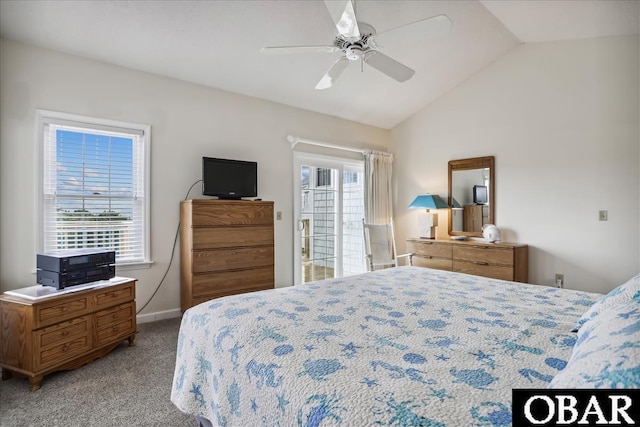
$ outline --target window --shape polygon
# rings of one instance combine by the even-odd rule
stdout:
[[[332,171],[331,169],[323,168],[317,168],[316,173],[317,179],[315,184],[319,187],[326,187],[331,186],[331,177]]]
[[[120,122],[39,110],[39,166],[38,232],[38,250],[43,253],[63,250],[94,249],[115,250],[117,265],[150,263],[149,244],[149,126]]]
[[[359,174],[356,172],[350,172],[346,171],[343,173],[344,181],[343,179],[344,184],[359,184],[358,180]]]
[[[299,284],[334,277],[343,277],[364,272],[366,268],[364,253],[362,219],[364,215],[364,166],[362,160],[317,155],[306,153],[294,152],[294,215],[298,222],[294,243],[294,283]]]

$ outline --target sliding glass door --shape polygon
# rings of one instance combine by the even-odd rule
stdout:
[[[362,223],[364,208],[363,167],[362,161],[299,153],[294,153],[294,213],[296,220],[296,226],[294,248],[294,284],[300,284],[327,278],[342,277],[365,272]]]

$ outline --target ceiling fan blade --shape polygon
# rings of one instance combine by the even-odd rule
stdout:
[[[382,45],[399,43],[406,44],[407,40],[414,40],[421,41],[430,37],[440,36],[446,34],[451,30],[452,22],[446,15],[443,14],[417,21],[378,33],[375,38],[376,43]]]
[[[330,0],[325,0],[324,2],[332,18],[339,33],[344,37],[356,41],[360,38],[360,34],[354,9],[353,4],[351,0],[342,1]]]
[[[260,52],[266,55],[293,54],[302,53],[333,53],[341,50],[335,46],[280,46],[278,47],[263,47]]]
[[[346,57],[342,57],[337,60],[333,63],[329,69],[315,87],[316,90],[321,90],[325,89],[330,88],[337,79],[347,67],[349,65],[349,61]]]
[[[415,71],[393,59],[377,51],[372,51],[367,54],[364,62],[386,75],[399,82],[403,82],[411,78],[415,73]]]

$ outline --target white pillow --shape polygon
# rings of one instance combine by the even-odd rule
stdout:
[[[606,310],[610,307],[619,303],[628,301],[632,299],[640,296],[640,273],[623,284],[615,288],[591,306],[582,316],[578,321],[575,328],[571,331],[575,332],[580,329],[583,324],[600,313]]]
[[[636,294],[635,298],[608,307],[596,316],[589,319],[578,331],[578,338],[574,347],[572,355],[565,368],[555,376],[549,384],[547,388],[640,388],[640,294]]]

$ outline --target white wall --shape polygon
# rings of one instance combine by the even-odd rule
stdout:
[[[286,286],[292,283],[293,208],[292,203],[292,153],[286,140],[288,134],[363,148],[387,149],[389,131],[252,98],[32,47],[2,39],[0,46],[0,273],[1,291],[35,284],[36,225],[35,183],[36,135],[35,112],[38,108],[151,125],[151,239],[153,266],[149,269],[118,271],[119,275],[138,278],[137,303],[139,308],[148,301],[167,268],[179,219],[179,203],[191,185],[201,177],[201,156],[208,156],[255,160],[259,165],[259,198],[275,201],[275,211],[283,211],[283,220],[275,223],[276,286]],[[143,313],[155,313],[175,310],[179,305],[179,250],[163,286]],[[196,186],[189,197],[200,197],[200,187]]]
[[[415,220],[406,207],[416,195],[426,192],[447,196],[447,161],[454,159],[493,155],[496,161],[496,221],[503,233],[503,240],[529,244],[529,281],[538,284],[552,284],[556,272],[565,274],[566,288],[605,292],[640,272],[640,171],[638,35],[626,37],[612,37],[564,42],[525,44],[515,49],[391,131],[391,150],[395,155],[394,171],[396,194],[395,215],[399,222],[398,233],[400,241],[416,234]],[[598,222],[598,210],[608,210],[609,221]]]

